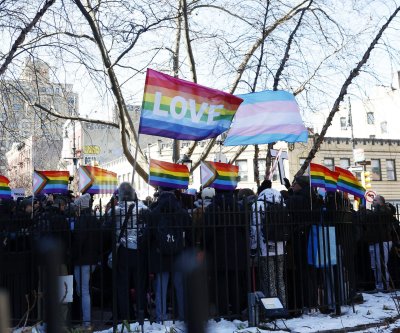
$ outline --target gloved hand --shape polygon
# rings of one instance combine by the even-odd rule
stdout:
[[[291,183],[290,182],[287,178],[283,178],[284,182],[284,186],[288,189],[291,187]]]

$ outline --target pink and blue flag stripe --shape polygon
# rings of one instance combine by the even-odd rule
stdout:
[[[229,146],[256,144],[265,144],[278,141],[293,142],[306,142],[308,137],[308,132],[302,121],[299,108],[294,96],[290,93],[285,91],[268,91],[239,95],[237,96],[244,100],[236,113],[235,117],[224,143],[224,145]]]

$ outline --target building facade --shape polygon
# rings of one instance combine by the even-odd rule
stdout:
[[[56,146],[62,137],[63,120],[50,116],[46,113],[33,105],[37,103],[46,108],[51,109],[62,115],[71,115],[78,114],[78,96],[73,90],[73,86],[69,84],[62,84],[57,82],[53,82],[51,78],[51,69],[49,65],[42,61],[38,60],[34,61],[30,58],[26,60],[25,65],[20,76],[17,80],[8,80],[0,82],[0,174],[5,174],[8,169],[7,165],[6,152],[10,150],[13,144],[23,144],[32,137],[39,138],[45,138],[49,146]],[[14,164],[9,167],[14,168]]]
[[[358,167],[363,168],[371,173],[371,189],[378,194],[382,195],[388,200],[392,202],[400,203],[400,183],[398,177],[398,166],[400,166],[400,140],[367,138],[354,140],[354,146],[351,138],[330,137],[326,137],[312,162],[324,165],[330,169],[332,169],[337,166],[347,169],[356,166],[353,150],[355,148],[364,150],[365,158],[368,165]],[[294,175],[299,170],[312,147],[315,137],[310,135],[308,143],[297,143],[293,145],[289,145],[289,156],[290,174]],[[361,181],[361,171],[356,171],[355,173]]]
[[[94,164],[98,165],[116,159],[122,155],[122,149],[119,129],[105,125],[86,122],[68,121],[64,124],[62,142],[62,150],[59,168],[69,170],[70,174],[74,174],[77,168],[81,165],[89,165]],[[76,163],[74,166],[74,159]]]
[[[33,170],[57,170],[62,144],[62,140],[53,140],[52,144],[49,146],[47,139],[43,137],[36,137],[32,136],[21,143],[14,143],[11,149],[6,153],[7,165],[8,163],[7,172],[11,188],[24,188],[26,195],[32,194],[32,180]]]

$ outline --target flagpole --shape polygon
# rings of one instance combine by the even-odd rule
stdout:
[[[133,170],[132,174],[131,185],[135,188],[134,180],[136,169],[137,161],[137,157],[140,144],[140,131],[138,134],[136,147],[135,152],[135,154],[133,166]]]
[[[309,163],[308,168],[309,181],[310,187],[309,185],[310,191],[310,204],[311,212],[313,208],[312,197],[312,190],[311,175],[310,165]]]
[[[33,183],[34,177],[35,166],[34,165],[34,150],[35,144],[34,146],[35,128],[35,117],[36,113],[34,111],[32,122],[32,126],[33,130],[32,131],[31,150],[31,154],[32,172],[31,171],[32,179],[31,183],[32,189],[32,208],[31,217],[33,220],[34,214],[34,196],[35,196]]]

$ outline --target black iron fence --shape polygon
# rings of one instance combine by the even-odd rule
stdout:
[[[47,207],[32,216],[11,212],[0,216],[0,286],[10,293],[12,322],[13,326],[34,324],[47,318],[49,309],[44,303],[49,292],[46,265],[44,245],[50,237],[60,245],[60,255],[51,264],[58,276],[64,276],[56,298],[61,305],[60,320],[72,325],[114,326],[125,320],[141,322],[146,319],[156,321],[183,320],[193,311],[187,306],[194,303],[193,294],[208,306],[205,315],[211,318],[247,319],[252,305],[248,304],[248,295],[260,290],[267,298],[278,297],[291,317],[313,309],[340,314],[342,305],[351,305],[360,300],[359,291],[383,291],[400,286],[400,244],[398,236],[397,211],[353,211],[345,207],[293,207],[272,203],[237,203],[233,200],[190,209],[152,210],[141,204],[128,202],[108,207],[107,211],[75,210],[70,207]],[[204,278],[193,283],[186,280],[195,267],[205,267]],[[188,289],[195,284],[196,290]]]

